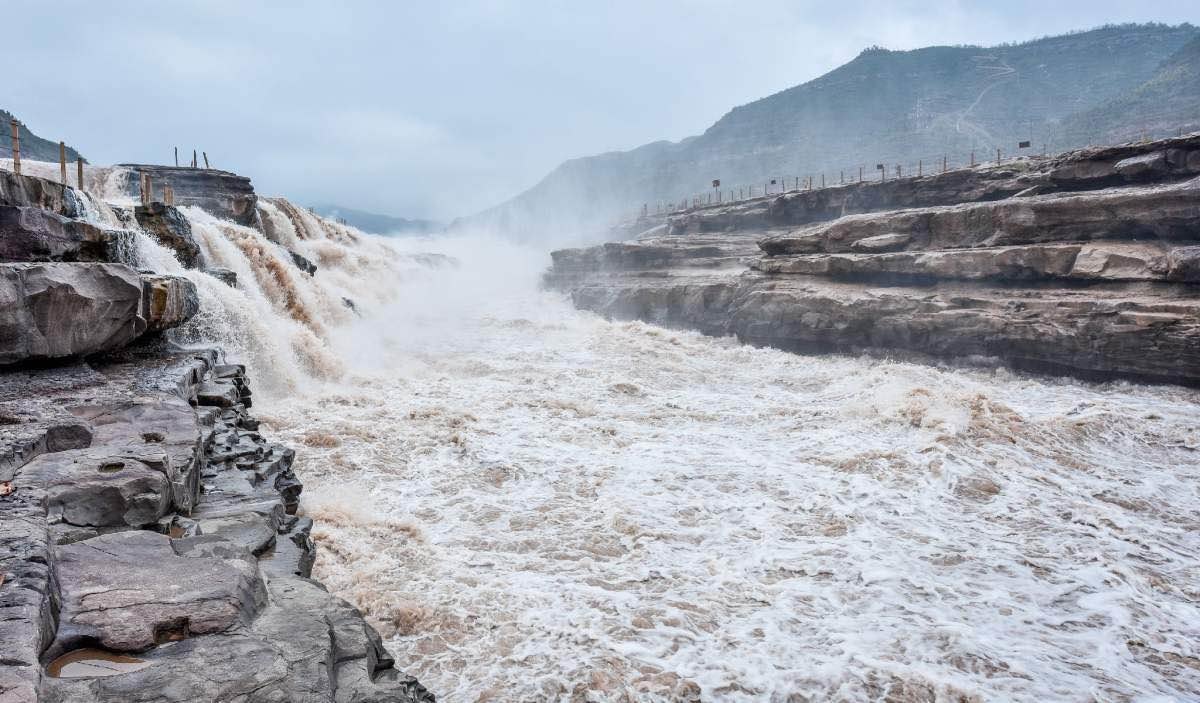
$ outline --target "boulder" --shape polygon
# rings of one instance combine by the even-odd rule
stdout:
[[[87,222],[67,218],[54,212],[36,207],[0,204],[0,262],[51,261],[104,261],[112,259],[112,234]]]
[[[197,268],[202,260],[201,250],[194,238],[189,222],[175,207],[166,205],[160,202],[152,202],[147,205],[138,205],[133,209],[138,224],[156,238],[159,243],[174,251],[180,262],[187,268]]]
[[[130,343],[146,330],[146,320],[141,316],[142,300],[142,281],[136,272],[122,264],[40,263],[0,265],[0,365],[30,360],[58,359],[112,350]]]
[[[144,298],[142,315],[146,319],[148,331],[159,332],[182,324],[199,312],[200,304],[196,286],[192,281],[184,277],[166,274],[142,275]]]
[[[87,449],[43,454],[21,469],[20,474],[40,484],[46,492],[46,503],[49,520],[79,527],[144,527],[157,522],[171,506],[171,486],[165,474],[136,460],[120,456],[100,448],[96,450]]]
[[[137,654],[146,666],[117,676],[77,679],[44,677],[40,691],[42,703],[199,703],[203,701],[322,701],[336,703],[434,703],[434,698],[416,680],[397,671],[376,635],[364,622],[360,613],[307,579],[282,577],[269,581],[267,605],[253,623],[240,625],[220,633],[186,639]]]
[[[296,252],[291,250],[287,250],[294,264],[301,270],[310,275],[315,275],[317,270],[317,266],[305,257]]]
[[[80,217],[82,210],[78,198],[72,189],[58,182],[24,174],[19,175],[7,170],[0,170],[0,205],[22,206],[43,209],[68,218]]]
[[[231,548],[224,555],[188,557],[177,554],[169,537],[149,531],[139,530],[108,534],[58,548],[55,565],[61,600],[59,628],[50,654],[56,656],[83,642],[95,642],[108,650],[134,653],[163,643],[226,630],[251,621],[267,602],[263,583],[250,553]]]
[[[202,270],[207,274],[215,278],[228,286],[235,288],[237,287],[237,273],[227,268],[219,267],[209,267]]]

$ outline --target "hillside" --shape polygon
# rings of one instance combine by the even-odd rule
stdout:
[[[383,235],[411,235],[424,234],[439,231],[445,226],[441,223],[430,220],[403,218],[333,205],[320,205],[312,208],[315,213],[324,217],[340,221],[369,233]]]
[[[1140,138],[1146,135],[1159,135],[1182,131],[1187,132],[1200,129],[1200,36],[1190,41],[1165,61],[1151,78],[1130,92],[1066,120],[1063,131],[1076,143],[1092,140],[1096,143],[1117,142]]]
[[[59,158],[59,143],[37,136],[21,122],[19,130],[21,154],[23,159],[58,162]],[[0,158],[12,158],[10,122],[13,118],[12,114],[0,108]],[[68,145],[66,151],[66,156],[69,161],[74,161],[80,157],[79,153]]]
[[[532,188],[504,204],[457,223],[497,227],[523,238],[559,237],[565,231],[601,225],[648,202],[674,201],[707,191],[711,180],[720,178],[724,186],[761,185],[769,178],[827,174],[832,178],[880,163],[908,165],[939,163],[944,155],[961,164],[975,151],[980,159],[1000,148],[1010,155],[1021,141],[1031,141],[1036,149],[1061,150],[1108,138],[1115,120],[1138,131],[1194,119],[1196,102],[1185,99],[1162,101],[1155,96],[1174,93],[1173,83],[1193,74],[1170,67],[1173,58],[1192,66],[1176,53],[1200,36],[1196,26],[1148,24],[1112,26],[1017,44],[991,47],[939,46],[901,52],[872,48],[826,75],[732,110],[700,135],[677,142],[655,142],[636,149],[567,161]],[[1154,108],[1153,119],[1142,123],[1138,113],[1116,107],[1123,99]],[[1092,122],[1076,116],[1100,109]]]

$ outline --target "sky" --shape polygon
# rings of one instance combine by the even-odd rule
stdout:
[[[1008,0],[1000,2],[958,0],[811,2],[804,0],[576,1],[460,0],[433,2],[186,0],[139,2],[3,0],[0,4],[8,69],[0,83],[0,107],[10,110],[42,137],[66,140],[94,163],[171,163],[173,147],[206,150],[213,165],[251,177],[259,194],[285,196],[307,205],[332,204],[406,217],[449,219],[495,205],[531,186],[565,159],[698,134],[732,108],[816,77],[854,58],[867,45],[899,50],[938,44],[997,44],[1120,22],[1200,23],[1198,0]]]

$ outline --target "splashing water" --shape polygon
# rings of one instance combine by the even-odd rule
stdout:
[[[305,510],[318,520],[318,578],[362,608],[388,638],[400,664],[447,701],[770,700],[1183,700],[1200,691],[1200,472],[1195,390],[1032,378],[1003,371],[955,370],[836,356],[802,357],[635,323],[607,323],[534,288],[541,258],[479,240],[442,243],[465,265],[398,283],[397,302],[338,334],[330,345],[351,370],[341,382],[261,409],[274,435],[299,447]]]
[[[221,344],[249,366],[270,431],[299,448],[305,511],[318,519],[318,577],[362,608],[387,637],[399,661],[446,701],[768,700],[777,701],[1189,700],[1200,690],[1200,437],[1195,390],[1032,378],[1003,371],[955,370],[835,356],[802,357],[635,323],[611,323],[572,309],[561,297],[535,290],[542,256],[476,238],[435,243],[466,265],[436,269],[410,251],[432,247],[429,241],[392,245],[314,216],[284,200],[259,201],[264,233],[183,208],[209,264],[237,272],[237,289],[178,264],[172,253],[103,201],[124,202],[108,192],[83,204],[91,222],[131,231],[138,266],[187,276],[197,284],[203,311],[180,332],[187,341]],[[317,276],[297,273],[287,249],[319,264]],[[98,170],[96,182],[120,185],[124,176]]]

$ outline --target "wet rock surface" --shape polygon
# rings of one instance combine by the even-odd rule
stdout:
[[[193,236],[190,225],[187,220],[175,207],[166,205],[160,202],[152,202],[147,205],[139,205],[134,208],[134,213],[137,223],[151,234],[162,244],[172,250],[183,265],[188,268],[198,268],[202,263],[202,256],[200,248]]]
[[[161,331],[189,320],[200,309],[194,283],[181,277],[161,275],[142,275],[125,265],[110,263],[55,263],[0,264],[0,365],[31,361],[61,359],[105,352],[127,345],[148,331]]]
[[[43,437],[9,456],[7,473],[0,476],[10,488],[0,499],[0,614],[6,621],[0,639],[6,655],[0,665],[0,701],[433,701],[416,681],[396,670],[380,639],[356,610],[309,579],[315,551],[311,520],[295,515],[302,487],[292,471],[293,451],[265,440],[247,409],[251,395],[242,366],[219,364],[216,351],[187,352],[142,343],[102,360],[46,373],[25,369],[0,376],[0,413]],[[72,651],[89,648],[138,661],[115,675],[100,663],[70,675],[50,675],[47,665]],[[50,428],[75,428],[47,441]],[[9,432],[10,446],[19,446],[20,431]]]
[[[648,230],[637,238],[589,248],[556,251],[545,284],[569,293],[576,305],[611,317],[641,319],[801,352],[841,351],[1005,364],[1034,371],[1104,380],[1116,378],[1200,385],[1200,160],[1200,134],[1157,142],[1107,147],[923,177],[833,187],[705,208],[668,217],[666,226],[647,220]]]
[[[139,182],[142,174],[150,176],[155,196],[152,200],[161,200],[162,187],[172,187],[175,206],[197,206],[222,219],[227,219],[243,225],[254,226],[257,220],[257,197],[249,178],[232,173],[215,169],[179,167],[139,164],[122,164],[128,171],[127,190],[132,193],[139,193]]]
[[[243,366],[220,363],[220,351],[177,348],[168,332],[200,311],[196,286],[186,277],[141,272],[119,262],[106,232],[82,221],[78,194],[58,183],[0,171],[0,703],[170,701],[335,701],[433,701],[423,686],[399,671],[359,612],[309,579],[315,556],[311,519],[295,515],[303,487],[292,470],[295,451],[266,440],[249,411],[253,397]],[[247,224],[257,217],[249,180],[213,170],[149,168],[156,187],[172,185],[181,204],[194,204]],[[146,227],[190,265],[202,265],[178,211],[156,204],[120,215],[124,224]],[[236,276],[226,270],[221,280],[236,286]]]

